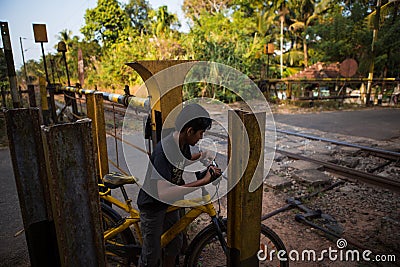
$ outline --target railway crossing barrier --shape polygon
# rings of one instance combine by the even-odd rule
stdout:
[[[53,121],[53,125],[41,126],[43,122],[38,108],[9,110],[5,112],[16,182],[18,186],[19,195],[32,266],[48,265],[42,259],[52,260],[51,266],[106,266],[102,233],[97,180],[109,172],[103,100],[126,105],[132,104],[137,108],[150,112],[151,140],[154,146],[161,138],[161,130],[172,131],[174,127],[168,117],[171,113],[182,108],[182,86],[165,89],[150,77],[167,68],[187,61],[142,61],[127,64],[138,72],[145,82],[150,98],[140,98],[128,94],[120,95],[68,86],[60,88],[50,86],[50,110],[48,110],[47,94],[42,97],[42,112],[46,112],[45,123]],[[265,114],[259,113],[255,114],[239,110],[229,113],[229,134],[233,141],[229,143],[229,157],[231,162],[228,176],[239,182],[228,195],[228,246],[230,250],[228,261],[228,266],[258,266],[257,254],[259,246],[262,188],[249,193],[249,186],[254,177],[263,178],[263,165],[257,164],[264,159],[264,133],[265,125],[259,125],[259,121],[265,123]],[[79,120],[72,123],[54,124],[58,120],[55,114],[54,95],[63,91],[86,95],[87,119]],[[35,245],[42,239],[31,233],[40,233],[39,236],[48,236],[51,246]],[[182,84],[194,62],[186,70],[176,74],[173,80],[180,79]],[[33,213],[30,205],[39,206],[42,211]],[[245,149],[244,135],[248,135],[249,147]],[[51,253],[56,256],[50,258],[42,256]],[[244,156],[249,157],[246,165],[242,160]],[[32,183],[36,184],[32,193]],[[43,84],[40,91],[45,92]],[[244,176],[235,177],[239,174]]]

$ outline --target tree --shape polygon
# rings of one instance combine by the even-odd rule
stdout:
[[[126,31],[129,25],[129,19],[126,12],[121,8],[117,0],[98,0],[98,4],[95,8],[86,10],[85,17],[85,21],[86,25],[81,28],[81,33],[85,36],[86,40],[91,41],[95,40],[100,42],[107,47],[116,42],[127,37],[126,35]]]
[[[125,5],[124,9],[130,19],[130,20],[132,27],[136,29],[139,33],[143,33],[147,34],[149,32],[150,28],[149,17],[149,13],[151,10],[151,8],[147,0],[131,0]]]
[[[204,0],[184,0],[182,7],[183,12],[184,12],[186,17],[190,19],[194,22],[197,22],[202,14],[206,14],[215,15],[224,11],[225,10],[232,4],[233,0],[216,0],[212,1]]]
[[[314,50],[318,53],[320,57],[315,59],[316,60],[332,62],[340,62],[347,58],[354,58],[360,61],[368,52],[371,42],[371,31],[366,26],[363,18],[364,17],[357,13],[362,11],[357,7],[352,11],[351,15],[344,16],[339,8],[334,12],[332,12],[322,19],[314,26],[312,30],[309,30],[310,42],[312,42]],[[354,20],[358,17],[358,21]]]
[[[291,10],[295,12],[295,16],[296,17],[292,18],[293,23],[288,28],[295,33],[302,40],[304,55],[304,64],[307,68],[308,64],[308,28],[318,19],[320,15],[324,14],[330,7],[331,1],[327,0],[323,0],[319,1],[315,0],[294,0],[290,2]]]
[[[154,35],[159,36],[163,34],[170,32],[171,26],[178,26],[179,24],[178,18],[177,18],[176,14],[172,14],[168,12],[168,7],[166,6],[161,6],[155,11],[151,11],[151,15],[153,18],[152,23],[151,21],[152,26],[152,30]]]

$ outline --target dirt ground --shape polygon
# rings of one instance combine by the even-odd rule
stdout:
[[[346,181],[345,183],[327,192],[321,194],[304,203],[307,206],[314,209],[319,209],[335,218],[343,232],[343,236],[348,242],[346,249],[358,249],[361,253],[366,250],[372,251],[370,262],[362,261],[333,261],[325,256],[324,260],[318,262],[306,261],[291,261],[289,266],[400,266],[400,195],[391,191],[360,183]],[[317,229],[300,223],[295,220],[295,215],[302,212],[294,209],[277,215],[262,222],[275,231],[280,237],[284,243],[288,252],[295,250],[299,252],[306,250],[315,250],[318,256],[325,250],[332,249],[339,250],[335,239],[327,236]],[[288,197],[301,196],[318,189],[292,181],[288,187],[277,189],[273,189],[264,184],[263,191],[263,214],[273,211],[285,205]],[[343,136],[315,131],[306,131],[309,133],[334,139],[340,139],[350,142],[374,146],[399,149],[400,139],[395,139],[385,142],[379,142],[362,138]],[[276,167],[271,170],[271,174],[291,177],[292,171],[290,167],[291,160],[285,157],[277,155]],[[198,218],[192,225],[188,234],[192,237],[205,226],[209,223],[208,218]],[[371,260],[377,255],[395,255],[397,261],[380,263]],[[398,168],[389,166],[388,170],[382,171],[382,175],[386,175],[390,177],[400,177],[400,172]],[[291,138],[290,142],[299,144],[310,151],[313,149],[313,143],[307,143]],[[330,156],[340,159],[351,158],[351,150],[347,156],[344,152],[334,153]],[[279,111],[290,113],[304,113],[304,109],[288,108]],[[359,160],[359,165],[372,166],[375,162]],[[343,178],[329,173],[325,173],[331,177],[331,183]],[[226,199],[222,199],[222,215],[226,215]],[[300,128],[278,125],[286,129],[301,130]],[[282,138],[278,143],[287,144],[289,140]],[[4,125],[0,119],[0,129],[4,130]],[[6,144],[6,137],[3,133],[2,138]],[[355,242],[357,248],[350,244]],[[332,147],[326,149],[337,149]],[[0,140],[0,144],[4,142]]]

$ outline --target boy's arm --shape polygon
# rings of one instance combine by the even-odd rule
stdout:
[[[160,199],[166,202],[172,202],[183,198],[186,194],[190,193],[211,182],[211,173],[207,172],[203,178],[181,186],[171,185],[167,180],[161,180],[157,181],[158,195]],[[212,168],[215,174],[219,176],[221,173],[221,169],[214,167],[209,167]]]

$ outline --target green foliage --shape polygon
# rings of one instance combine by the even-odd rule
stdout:
[[[152,19],[151,23],[152,33],[156,36],[167,35],[171,32],[171,27],[180,27],[180,25],[177,17],[176,14],[172,14],[168,12],[168,10],[167,6],[161,6],[156,10],[151,10],[149,14],[149,15]]]
[[[125,5],[124,9],[128,16],[130,20],[131,24],[131,26],[135,29],[140,33],[145,33],[145,34],[149,33],[150,29],[149,17],[149,13],[151,10],[150,6],[147,0],[129,0],[129,2]]]
[[[374,15],[374,1],[284,0],[269,1],[255,0],[185,0],[182,7],[191,27],[188,33],[178,32],[180,24],[176,15],[169,12],[165,5],[153,11],[147,0],[129,0],[122,4],[116,0],[98,0],[97,7],[86,10],[85,23],[81,30],[85,37],[82,41],[69,30],[65,29],[59,33],[58,40],[66,42],[68,50],[66,56],[72,84],[78,81],[78,48],[82,49],[85,69],[85,87],[106,90],[117,90],[127,84],[131,86],[142,82],[139,76],[124,63],[139,60],[189,59],[211,61],[226,64],[244,73],[253,79],[261,79],[269,62],[269,78],[280,78],[280,41],[283,37],[283,78],[300,71],[305,65],[320,61],[327,62],[341,62],[347,58],[355,58],[359,64],[359,74],[365,76],[371,64],[375,64],[375,75],[382,77],[398,77],[400,62],[400,37],[399,2],[391,2],[383,0],[377,41],[373,55],[371,50],[372,30],[368,23]],[[228,102],[237,101],[238,97],[222,86],[222,81],[213,84],[200,83],[187,85],[183,88],[185,98],[205,96]],[[66,83],[65,65],[60,53],[46,56],[49,67],[52,60],[57,69],[54,74],[56,82]],[[28,75],[32,77],[32,82],[37,82],[37,77],[44,76],[43,61],[27,61]],[[275,53],[269,57],[263,53],[263,46],[272,42],[275,46]],[[0,50],[0,80],[5,77],[4,58]],[[210,77],[218,78],[221,72],[217,68],[210,71]]]
[[[82,27],[81,31],[85,37],[89,41],[95,41],[101,42],[107,47],[120,40],[124,40],[127,36],[126,35],[126,29],[129,25],[129,18],[126,12],[122,9],[117,0],[98,0],[98,5],[94,9],[90,9],[86,10],[85,17],[85,21],[86,25]]]

